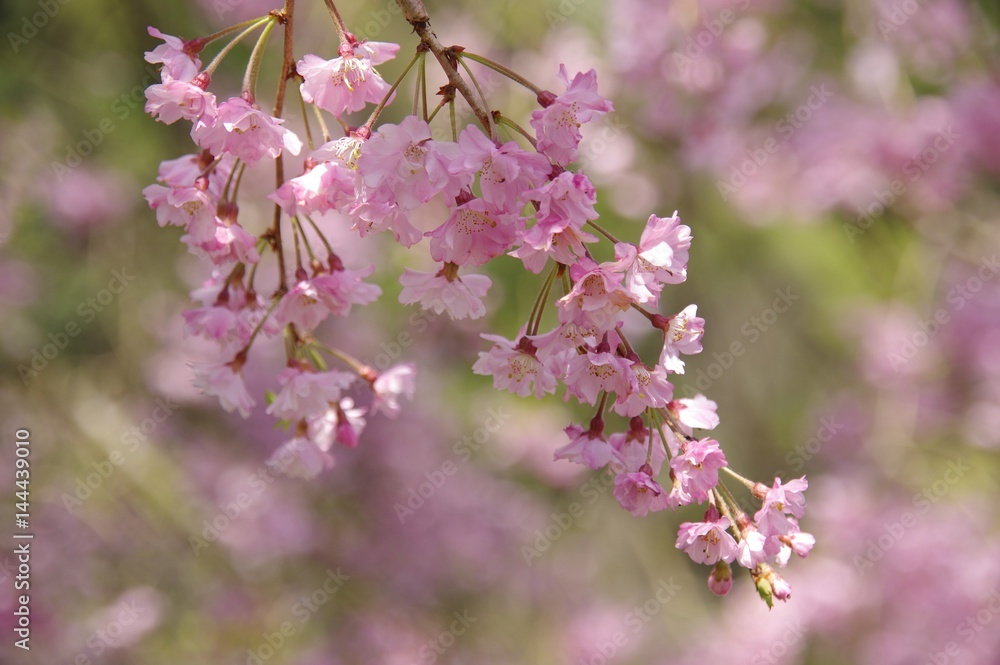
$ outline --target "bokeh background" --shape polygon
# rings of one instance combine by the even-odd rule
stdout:
[[[541,281],[510,260],[496,269],[487,319],[458,323],[397,305],[399,270],[427,262],[377,238],[362,242],[334,215],[325,221],[354,266],[374,262],[384,298],[322,333],[369,362],[416,361],[420,388],[398,421],[373,420],[357,449],[338,451],[336,468],[312,481],[261,479],[265,461],[285,437],[262,413],[244,422],[193,390],[187,363],[212,359],[213,349],[183,336],[180,314],[205,270],[179,245],[177,229],[159,230],[140,193],[161,161],[190,152],[185,129],[156,124],[142,113],[144,88],[157,79],[141,54],[154,46],[146,25],[192,39],[280,5],[264,1],[35,0],[0,6],[0,178],[0,386],[4,522],[13,533],[13,432],[27,426],[32,434],[32,651],[13,649],[14,558],[8,537],[0,551],[0,662],[53,664],[264,663],[307,665],[367,663],[853,663],[891,665],[1000,662],[1000,533],[998,527],[1000,420],[1000,67],[998,4],[987,0],[548,0],[427,3],[441,40],[490,55],[552,90],[560,62],[574,72],[594,67],[617,112],[589,130],[581,164],[598,186],[602,223],[621,237],[636,239],[648,214],[678,211],[695,234],[688,283],[668,290],[670,313],[693,301],[708,322],[704,353],[691,359],[677,390],[716,399],[723,422],[716,432],[734,466],[759,480],[809,476],[809,512],[802,526],[819,540],[811,556],[783,572],[794,588],[791,602],[768,611],[740,571],[730,597],[717,599],[705,588],[706,571],[672,548],[678,523],[695,517],[695,510],[633,518],[619,509],[603,477],[551,459],[566,423],[583,415],[555,397],[539,403],[497,393],[470,369],[484,332],[514,335]],[[344,17],[358,35],[413,47],[415,40],[388,0],[343,2]],[[337,39],[320,1],[299,0],[297,52],[333,56]],[[484,73],[496,107],[524,120],[534,100]],[[212,84],[236,94],[249,46],[236,49]],[[270,192],[271,174],[263,166],[249,173],[241,191]],[[272,90],[278,58],[271,50],[260,90]],[[240,204],[248,219],[266,220],[270,209]],[[407,59],[381,67],[391,81]],[[387,113],[390,122],[407,113],[405,100]],[[264,391],[264,375],[249,378],[252,390]]]

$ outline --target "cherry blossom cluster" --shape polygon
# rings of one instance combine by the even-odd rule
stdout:
[[[365,282],[376,266],[347,267],[323,231],[346,222],[362,237],[385,231],[407,249],[428,240],[434,271],[403,269],[399,301],[457,319],[484,317],[491,280],[482,267],[502,257],[514,257],[528,272],[544,276],[533,308],[514,338],[484,334],[492,348],[481,353],[472,371],[492,378],[494,387],[537,399],[563,388],[565,397],[597,408],[587,427],[571,423],[556,458],[615,471],[614,496],[634,516],[707,502],[705,521],[681,524],[676,545],[698,562],[713,566],[708,586],[721,596],[731,589],[733,560],[748,568],[765,602],[788,599],[791,590],[775,571],[794,553],[806,557],[814,541],[796,523],[804,515],[805,478],[767,487],[732,472],[717,440],[693,434],[717,426],[716,404],[703,396],[675,400],[671,375],[685,373],[683,356],[700,352],[704,323],[693,304],[670,316],[658,313],[663,288],[686,280],[691,231],[678,216],[650,216],[637,243],[621,241],[597,223],[595,186],[576,166],[584,125],[615,109],[599,92],[595,70],[572,75],[561,65],[559,93],[541,89],[506,67],[458,47],[441,47],[419,2],[399,2],[421,42],[397,82],[388,85],[375,68],[398,54],[397,44],[360,41],[346,29],[333,3],[327,3],[341,42],[335,58],[306,54],[296,61],[290,38],[293,6],[190,42],[149,29],[165,43],[146,54],[149,62],[162,64],[162,82],[148,88],[146,112],[163,123],[190,121],[195,153],[162,163],[157,183],[143,190],[161,225],[182,226],[187,249],[210,264],[213,273],[191,297],[199,306],[184,313],[186,333],[218,342],[225,362],[194,366],[195,384],[229,410],[248,416],[257,403],[242,379],[252,345],[260,338],[283,338],[287,362],[268,393],[267,412],[293,432],[271,461],[292,475],[310,477],[333,464],[332,444],[356,447],[367,418],[380,412],[392,418],[415,389],[415,368],[410,362],[379,372],[313,336],[320,323],[377,300],[381,289]],[[266,158],[276,163],[277,187],[266,195],[275,205],[274,223],[256,236],[241,225],[237,197],[243,172]],[[488,67],[529,89],[538,101],[526,127],[490,107],[467,63]],[[240,94],[220,103],[208,89],[216,66],[243,37],[260,31]],[[268,35],[275,26],[285,26],[285,58],[274,111],[261,111],[253,91]],[[644,317],[663,339],[659,357],[648,364],[639,357],[622,329],[627,314]],[[418,72],[412,113],[397,124],[376,123],[409,72]],[[281,114],[287,81],[296,81],[302,102],[307,143],[283,125]],[[751,520],[719,478],[722,470],[745,485],[761,504]],[[429,109],[425,60],[434,55],[448,79],[436,108]],[[415,224],[414,212],[433,201],[447,206],[441,224],[425,233]],[[255,282],[258,265],[270,254],[277,260],[278,285],[260,294]],[[431,124],[447,106],[453,140],[433,139]],[[197,57],[207,43],[236,34],[205,68]],[[469,103],[479,122],[459,129],[454,114],[459,98]],[[304,153],[300,172],[284,178],[284,156]],[[307,104],[321,128],[324,142],[314,147]],[[347,115],[375,106],[365,124],[351,126]],[[323,114],[336,119],[344,136],[331,138]],[[291,228],[295,257],[287,257],[282,231]],[[620,431],[606,433],[605,416],[618,418]],[[458,70],[460,65],[474,85],[475,93]]]

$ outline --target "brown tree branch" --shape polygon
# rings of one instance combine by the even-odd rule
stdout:
[[[422,43],[432,52],[440,64],[452,86],[464,97],[479,121],[494,140],[498,137],[492,113],[477,96],[458,72],[451,59],[454,55],[450,53],[448,48],[444,47],[430,28],[430,19],[422,0],[396,0],[397,4],[401,9],[405,18],[420,38]]]

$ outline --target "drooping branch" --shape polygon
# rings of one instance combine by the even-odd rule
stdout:
[[[401,9],[405,18],[420,38],[422,43],[432,52],[440,64],[452,86],[464,97],[479,121],[490,133],[492,138],[496,139],[496,130],[491,111],[486,107],[458,72],[451,58],[448,48],[444,47],[430,28],[430,19],[422,0],[396,0],[397,4]]]

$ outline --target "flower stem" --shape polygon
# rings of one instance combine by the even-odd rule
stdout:
[[[497,137],[497,130],[492,112],[489,108],[489,102],[478,81],[464,60],[460,57],[456,59],[468,75],[476,90],[483,105],[487,109],[489,123],[488,132],[490,137],[495,140]]]
[[[486,57],[468,52],[462,52],[461,57],[473,60],[491,69],[516,82],[533,92],[536,96],[542,92],[542,89],[532,83],[512,70]]]
[[[265,48],[270,34],[273,29],[276,22],[275,20],[269,20],[253,49],[250,58],[243,82],[243,91],[249,94],[251,98],[255,98],[255,93],[259,70]]]
[[[268,20],[269,16],[262,16],[244,21],[228,27],[209,35],[192,40],[192,43],[197,44],[200,48],[220,38],[247,27]]]
[[[742,483],[751,490],[758,484],[746,478],[726,466],[721,469],[726,472],[731,476]]]
[[[215,70],[224,58],[242,39],[265,23],[273,20],[269,17],[257,20],[227,44],[213,59],[205,69],[204,72],[210,76],[214,73]]]
[[[350,45],[351,41],[348,36],[348,32],[342,17],[333,0],[324,0],[331,17],[333,20],[341,45],[347,44]]]
[[[613,243],[617,244],[621,241],[594,221],[588,220],[586,223],[597,231],[604,236]]]
[[[309,123],[308,114],[304,100],[299,93],[300,110],[301,110],[304,127],[307,138],[307,144],[310,151],[315,149],[314,143]]]
[[[399,85],[401,84],[405,77],[420,58],[423,53],[418,50],[411,59],[371,114],[364,126],[370,130]]]
[[[491,125],[490,113],[479,101],[451,62],[448,50],[444,47],[430,28],[430,19],[424,6],[422,0],[396,0],[396,4],[400,7],[405,18],[420,38],[422,43],[434,54],[452,86],[466,99],[483,128],[488,130]]]
[[[506,116],[498,115],[496,119],[500,124],[507,126],[519,133],[522,136],[531,144],[533,148],[537,148],[536,139],[520,125]]]
[[[324,143],[329,142],[331,138],[329,131],[324,119],[320,110],[316,105],[311,105],[323,135]]]
[[[281,117],[288,80],[294,71],[295,62],[293,54],[293,24],[295,0],[285,0],[284,6],[280,15],[284,25],[284,37],[282,67],[272,115],[277,118]],[[287,280],[281,234],[281,207],[275,203],[271,233],[273,248],[278,260],[279,286],[278,292],[282,294],[287,291]],[[283,151],[275,160],[276,187],[280,187],[284,183]]]
[[[526,329],[526,334],[531,335],[537,334],[537,332],[548,296],[557,271],[557,267],[553,267],[547,276],[536,298],[531,311]]]

